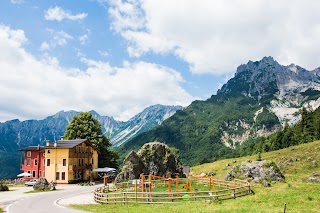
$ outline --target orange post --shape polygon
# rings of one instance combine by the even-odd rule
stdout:
[[[177,172],[176,177],[176,187],[175,185],[176,189],[176,193],[177,192],[179,191],[179,187],[178,178],[179,174]]]
[[[142,190],[143,194],[142,192],[142,197],[144,197],[144,188],[145,184],[144,181],[144,177],[143,172],[140,176],[141,180],[141,186]]]
[[[168,179],[168,192],[172,192],[171,184],[171,180],[173,179],[169,178]]]
[[[148,197],[152,198],[152,175],[149,175],[149,181],[150,179],[149,184],[149,188],[150,196]]]
[[[212,180],[212,186],[214,190],[216,190],[213,178],[211,176]]]

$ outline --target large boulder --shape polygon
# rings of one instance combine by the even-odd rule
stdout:
[[[177,158],[174,152],[166,145],[162,143],[156,142],[152,142],[143,145],[141,149],[137,152],[131,151],[123,161],[123,166],[121,172],[117,176],[115,182],[122,182],[126,180],[138,179],[141,173],[147,174],[151,174],[159,176],[166,176],[170,173],[173,174],[177,173],[182,174],[182,167],[180,162]]]
[[[50,186],[47,180],[45,179],[47,178],[41,177],[37,180],[37,181],[33,187],[34,190],[39,190],[43,191],[50,190]]]
[[[261,182],[264,180],[268,180],[283,181],[285,178],[278,167],[274,162],[264,160],[266,161],[255,161],[250,163],[246,162],[240,165],[235,165],[232,169],[232,170],[227,172],[225,175],[225,180],[232,180],[236,178],[243,179],[250,179],[254,181],[255,182]]]

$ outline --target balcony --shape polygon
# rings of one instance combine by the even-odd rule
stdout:
[[[93,156],[93,152],[69,152],[69,157],[72,158],[86,158],[91,157]]]
[[[91,170],[92,168],[92,164],[85,164],[83,165],[68,165],[68,171],[70,172],[80,170],[86,169]]]
[[[68,165],[68,171],[71,171],[69,172],[79,170],[83,169],[82,166],[76,165]]]

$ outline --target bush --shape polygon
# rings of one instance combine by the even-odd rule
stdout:
[[[0,191],[9,191],[9,189],[7,185],[0,184]]]

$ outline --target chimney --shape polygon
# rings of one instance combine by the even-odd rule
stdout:
[[[61,136],[61,140],[64,140],[64,136]]]
[[[50,145],[50,140],[46,140],[46,146],[49,147]]]
[[[40,145],[38,144],[37,150],[40,150]]]
[[[57,147],[57,142],[54,142],[54,147]]]

